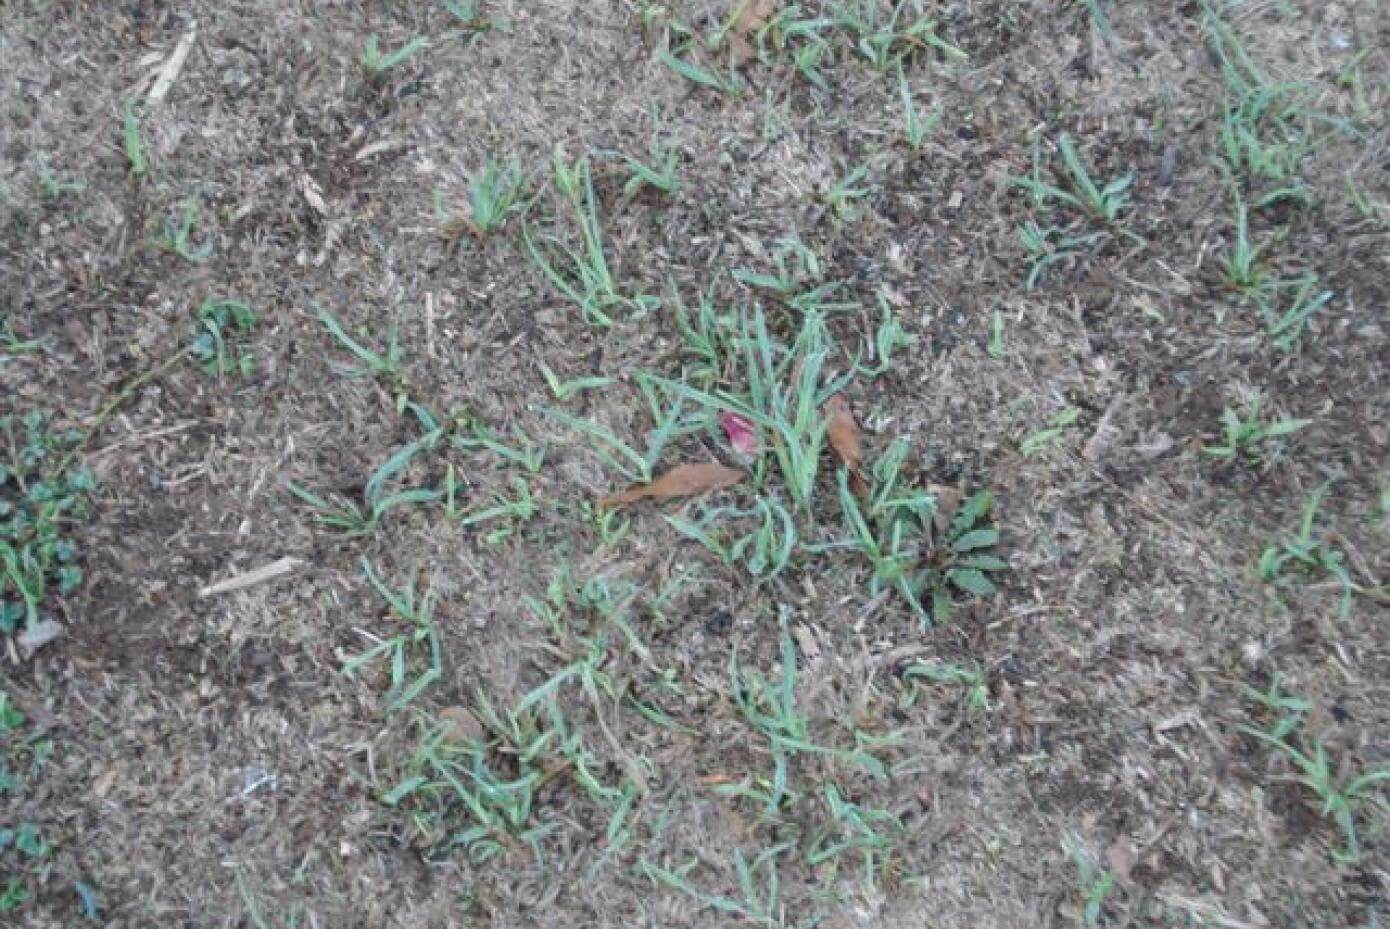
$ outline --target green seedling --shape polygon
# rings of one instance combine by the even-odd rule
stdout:
[[[741,92],[741,85],[735,75],[723,76],[685,59],[664,51],[659,54],[659,60],[682,78],[698,86],[706,87],[731,96],[738,96]]]
[[[879,292],[876,297],[882,315],[879,325],[876,330],[873,345],[877,364],[871,367],[860,365],[856,367],[858,371],[875,378],[887,373],[891,365],[892,356],[897,350],[908,348],[917,343],[917,338],[904,330],[893,307],[883,293]]]
[[[1268,82],[1228,24],[1223,21],[1207,0],[1198,0],[1202,13],[1202,28],[1209,47],[1222,66],[1223,77],[1229,89],[1243,95],[1267,86]]]
[[[1003,314],[998,310],[994,310],[992,314],[991,336],[988,348],[988,353],[991,358],[997,361],[1003,360],[1005,352],[1005,322]]]
[[[1118,877],[1112,869],[1101,869],[1079,838],[1070,835],[1063,839],[1063,847],[1077,868],[1083,905],[1082,915],[1085,926],[1089,929],[1099,926],[1105,902],[1115,887]]]
[[[1071,261],[1079,256],[1083,251],[1105,236],[1101,232],[1075,236],[1066,236],[1058,226],[1040,227],[1034,220],[1029,220],[1019,228],[1018,237],[1027,253],[1028,267],[1025,286],[1033,290],[1053,265]]]
[[[897,70],[900,98],[903,106],[905,135],[910,149],[916,153],[933,133],[940,122],[942,111],[939,106],[924,117],[917,109],[913,97],[912,91],[900,63]]]
[[[538,508],[531,495],[529,486],[522,478],[514,478],[513,483],[517,493],[515,499],[510,499],[503,493],[494,493],[492,504],[474,512],[461,514],[458,521],[463,528],[499,520],[518,523],[529,521],[537,514]],[[494,529],[484,537],[489,544],[497,544],[511,534],[514,528],[511,524]]]
[[[757,732],[767,740],[774,766],[771,788],[767,803],[767,812],[775,815],[787,797],[792,757],[802,753],[818,754],[858,766],[878,777],[886,776],[886,768],[877,758],[860,749],[839,749],[812,742],[809,732],[809,721],[799,708],[796,701],[797,655],[795,644],[784,623],[781,638],[781,669],[779,679],[773,682],[757,671],[744,671],[739,668],[736,654],[730,656],[730,673],[733,698],[740,715]]]
[[[621,543],[631,529],[631,520],[618,508],[600,508],[585,500],[579,508],[585,520],[594,529],[602,546],[611,548]]]
[[[1330,290],[1318,290],[1318,277],[1312,273],[1299,278],[1280,282],[1258,300],[1266,322],[1266,333],[1275,347],[1288,353],[1296,348],[1312,317],[1328,305],[1334,295]],[[1293,296],[1285,310],[1279,311],[1276,304],[1280,291],[1293,289]]]
[[[870,591],[875,597],[888,588],[896,589],[923,622],[929,620],[911,576],[911,566],[921,556],[914,544],[922,527],[921,516],[929,517],[936,501],[928,495],[913,493],[913,500],[893,501],[878,520],[873,520],[874,510],[870,504],[870,518],[866,517],[855,494],[849,486],[847,469],[841,469],[838,475],[841,507],[850,531],[850,544],[874,568]],[[906,450],[906,443],[899,443],[895,448]]]
[[[736,898],[707,892],[694,885],[688,878],[699,862],[693,860],[673,871],[663,868],[643,859],[640,864],[642,871],[655,883],[663,884],[688,896],[702,905],[711,909],[767,926],[778,925],[782,917],[780,898],[780,878],[777,867],[777,858],[790,849],[791,843],[784,843],[764,850],[750,862],[739,849],[734,851],[733,868],[742,897]]]
[[[351,676],[364,666],[384,656],[389,659],[391,685],[387,695],[388,710],[396,711],[408,705],[443,675],[441,644],[433,615],[435,600],[432,590],[417,596],[416,580],[413,576],[403,589],[394,590],[387,586],[364,556],[361,562],[363,572],[372,588],[388,606],[392,615],[407,625],[407,630],[384,639],[377,638],[377,644],[346,662],[343,672]],[[409,667],[423,663],[425,668],[412,676]]]
[[[459,28],[469,32],[481,32],[493,28],[494,24],[482,15],[480,0],[444,0],[444,7],[450,14]]]
[[[293,482],[289,482],[286,487],[293,495],[311,508],[318,524],[328,530],[343,533],[347,538],[372,535],[388,513],[398,507],[432,502],[440,498],[440,491],[421,488],[407,490],[370,500],[364,506],[340,496],[327,499]]]
[[[1257,294],[1265,288],[1267,277],[1261,259],[1263,248],[1252,244],[1249,233],[1248,212],[1237,190],[1235,194],[1237,206],[1235,226],[1235,235],[1230,254],[1224,261],[1224,276],[1227,285],[1233,289],[1248,294]]]
[[[993,496],[987,491],[980,491],[964,502],[951,522],[924,559],[926,565],[914,581],[922,596],[930,594],[932,617],[938,623],[948,618],[952,599],[956,593],[965,593],[980,597],[990,596],[998,591],[991,575],[1007,568],[1007,563],[989,552],[999,541],[998,530],[986,522],[993,504]]]
[[[397,330],[394,326],[389,330],[385,352],[381,353],[367,347],[348,334],[335,317],[319,307],[317,314],[319,320],[339,344],[362,362],[362,367],[352,368],[337,368],[338,374],[348,377],[372,377],[383,381],[391,386],[396,395],[398,410],[403,409],[408,401],[408,391]]]
[[[1375,593],[1354,583],[1346,566],[1345,555],[1325,538],[1314,534],[1317,512],[1328,492],[1328,485],[1323,485],[1313,492],[1303,511],[1296,534],[1266,548],[1259,559],[1258,568],[1261,578],[1268,583],[1279,583],[1287,570],[1292,566],[1305,572],[1324,573],[1335,579],[1342,589],[1339,605],[1339,616],[1344,621],[1350,616],[1352,594],[1360,592]]]
[[[1359,864],[1362,857],[1357,822],[1368,808],[1390,813],[1390,805],[1385,801],[1383,784],[1390,783],[1390,764],[1360,774],[1333,769],[1325,745],[1319,740],[1311,743],[1303,736],[1298,737],[1296,746],[1285,736],[1277,737],[1270,733],[1251,727],[1242,727],[1243,731],[1273,747],[1289,759],[1300,773],[1292,779],[1307,787],[1320,802],[1319,813],[1334,823],[1342,835],[1343,847],[1331,849],[1334,860],[1347,866]]]
[[[361,57],[361,65],[370,79],[378,81],[384,78],[389,72],[403,63],[426,46],[426,40],[421,37],[414,37],[394,52],[384,53],[380,50],[378,36],[372,33],[366,41]]]
[[[821,407],[850,381],[853,371],[827,382],[826,374],[834,344],[821,314],[813,312],[803,316],[801,329],[793,345],[785,346],[773,339],[761,308],[755,306],[752,313],[743,312],[739,340],[742,350],[741,366],[733,381],[745,386],[742,392],[697,389],[685,383],[656,378],[651,380],[676,397],[689,400],[708,411],[737,413],[773,435],[772,452],[796,511],[805,513],[811,509],[821,454],[826,446],[826,422]]]
[[[883,72],[915,51],[929,49],[935,49],[950,58],[962,59],[967,57],[963,51],[941,38],[937,33],[937,21],[922,16],[906,24],[900,18],[911,0],[899,0],[885,21],[879,0],[850,0],[831,4],[830,19],[834,26],[850,34],[855,50],[867,60],[874,69]]]
[[[825,785],[825,797],[831,824],[817,835],[806,854],[806,863],[813,868],[829,867],[833,869],[841,856],[857,852],[861,857],[865,887],[872,893],[876,890],[877,877],[883,870],[884,860],[891,852],[903,828],[901,821],[889,811],[855,804],[846,798],[834,783]]]
[[[141,132],[140,118],[135,102],[129,101],[125,105],[122,127],[123,146],[130,173],[137,178],[144,178],[148,172],[149,165]]]
[[[1206,454],[1226,460],[1241,460],[1255,462],[1260,460],[1264,442],[1298,432],[1312,423],[1311,419],[1283,419],[1271,422],[1263,421],[1260,412],[1262,398],[1259,393],[1253,393],[1248,401],[1243,414],[1228,407],[1222,412],[1223,444],[1203,448]]]
[[[564,401],[582,392],[608,386],[613,382],[612,378],[596,376],[588,376],[577,378],[567,381],[562,381],[549,366],[538,360],[537,364],[553,397],[557,400]]]
[[[64,596],[80,586],[85,576],[78,563],[78,549],[72,538],[87,516],[87,502],[96,485],[90,472],[70,468],[72,451],[82,437],[75,431],[55,433],[48,417],[35,410],[21,419],[13,415],[0,416],[0,557],[0,633],[13,633],[22,628],[35,628],[42,621],[53,595]]]
[[[1272,675],[1268,690],[1260,691],[1242,685],[1242,689],[1247,697],[1278,718],[1271,725],[1258,731],[1267,736],[1271,740],[1281,741],[1298,729],[1304,718],[1314,708],[1310,700],[1283,692],[1280,676],[1276,673]]]
[[[454,222],[479,238],[483,238],[501,228],[510,216],[522,208],[523,179],[519,159],[513,158],[502,164],[489,157],[481,168],[470,176],[468,188],[468,216]]]
[[[23,339],[15,331],[10,320],[7,316],[0,315],[0,349],[5,353],[0,355],[0,367],[12,356],[37,352],[41,347],[41,342],[36,339]]]
[[[1293,98],[1296,85],[1262,86],[1245,91],[1235,103],[1227,104],[1218,138],[1219,151],[1233,175],[1256,181],[1285,182],[1295,177],[1308,148],[1302,133],[1289,124],[1301,111],[1301,107]]]
[[[823,195],[824,202],[840,220],[851,220],[858,216],[858,209],[854,202],[869,196],[873,191],[872,186],[861,186],[868,176],[868,169],[863,166],[856,166],[846,176],[836,181]]]
[[[809,83],[826,93],[830,93],[830,86],[820,68],[827,54],[832,51],[832,44],[818,35],[811,34],[805,42],[796,47],[792,54],[793,64],[797,72]]]
[[[1090,16],[1092,22],[1101,35],[1108,41],[1115,39],[1115,33],[1107,15],[1104,10],[1102,0],[1079,0]]]
[[[962,687],[965,691],[964,704],[970,712],[982,712],[988,709],[989,691],[985,676],[978,666],[972,667],[950,662],[915,662],[903,670],[901,678],[906,686],[899,696],[898,705],[900,709],[907,709],[915,705],[920,696],[919,679],[943,687]]]
[[[545,408],[542,412],[556,421],[585,435],[594,443],[594,450],[603,462],[635,483],[652,481],[656,464],[668,443],[678,434],[681,408],[678,404],[667,418],[661,421],[647,435],[647,446],[641,453],[617,437],[609,430],[596,423],[574,417],[557,409]]]
[[[1134,180],[1133,175],[1127,175],[1110,181],[1101,186],[1093,179],[1078,155],[1069,135],[1063,132],[1057,143],[1066,171],[1066,177],[1073,190],[1065,190],[1041,179],[1039,156],[1035,156],[1035,174],[1030,178],[1011,177],[1010,181],[1013,185],[1029,191],[1038,205],[1055,203],[1071,207],[1113,225],[1130,204],[1128,191]]]
[[[470,451],[481,448],[492,452],[508,462],[520,466],[533,475],[539,472],[544,462],[547,450],[545,444],[537,444],[521,429],[516,430],[515,445],[509,445],[482,423],[474,420],[467,435],[457,431],[449,437],[452,445],[461,450]],[[432,419],[430,425],[434,426]]]
[[[257,320],[255,313],[243,302],[234,300],[216,300],[208,297],[197,311],[198,329],[190,345],[193,356],[201,363],[208,374],[220,378],[234,372],[248,377],[255,369],[255,355],[229,341],[229,337],[235,334],[245,335],[255,327]]]
[[[677,174],[681,154],[673,150],[666,148],[660,140],[659,129],[654,129],[649,151],[650,164],[645,163],[638,159],[627,155],[621,156],[633,174],[624,187],[625,196],[633,197],[645,186],[649,186],[666,195],[674,194],[679,185]],[[654,108],[652,121],[659,126],[659,117]]]
[[[583,246],[581,252],[571,249],[552,236],[545,237],[539,247],[526,229],[523,234],[533,262],[555,289],[581,309],[587,321],[602,328],[610,328],[615,324],[611,314],[615,309],[629,309],[637,318],[653,310],[660,303],[652,296],[629,297],[620,293],[607,259],[588,160],[582,159],[574,166],[565,165],[557,160],[556,186],[576,210]],[[564,258],[565,272],[556,267],[556,256]]]
[[[194,245],[193,238],[201,216],[201,209],[196,200],[188,199],[181,202],[176,220],[166,218],[161,242],[165,248],[192,262],[203,262],[212,254],[213,246],[209,240],[200,246]]]
[[[817,256],[798,239],[791,237],[782,240],[772,254],[773,273],[761,273],[745,268],[733,271],[734,279],[748,286],[773,293],[788,307],[802,313],[817,313],[827,316],[835,313],[858,309],[858,303],[834,302],[831,298],[840,287],[838,283],[827,283],[811,286],[821,275],[822,267]]]
[[[792,516],[779,501],[760,497],[753,508],[743,510],[729,507],[710,510],[697,522],[669,515],[664,518],[679,532],[705,546],[727,565],[742,564],[756,580],[765,581],[775,577],[788,567],[798,539],[798,532]],[[725,542],[717,526],[751,519],[757,521],[752,530]]]
[[[65,181],[54,173],[46,160],[40,160],[37,170],[41,195],[46,201],[56,201],[66,196],[78,194],[85,190],[86,185],[79,181]]]
[[[1049,418],[1047,427],[1029,434],[1020,444],[1020,450],[1025,457],[1032,457],[1061,441],[1068,430],[1077,424],[1080,413],[1078,409],[1068,407]]]
[[[737,322],[731,315],[717,313],[713,302],[711,289],[700,294],[698,307],[693,313],[687,308],[677,292],[675,303],[675,321],[681,336],[685,352],[696,359],[695,364],[683,371],[683,380],[698,382],[705,386],[721,379],[732,365],[737,352]]]

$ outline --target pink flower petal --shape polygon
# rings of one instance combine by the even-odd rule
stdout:
[[[759,451],[760,443],[757,432],[753,424],[746,418],[732,412],[722,412],[719,417],[719,423],[725,434],[732,448],[741,455],[750,456],[754,455]]]

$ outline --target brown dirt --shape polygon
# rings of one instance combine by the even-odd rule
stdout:
[[[0,665],[0,684],[56,746],[43,772],[0,800],[0,826],[35,821],[54,848],[11,926],[76,926],[76,880],[95,888],[108,926],[708,926],[735,922],[644,876],[640,864],[699,862],[691,882],[736,897],[732,851],[809,845],[821,823],[809,800],[772,820],[711,790],[711,782],[771,770],[765,742],[741,721],[730,694],[729,661],[774,672],[779,614],[800,628],[800,698],[816,738],[843,745],[847,727],[902,733],[887,780],[813,755],[793,761],[794,788],[814,796],[829,776],[858,801],[899,814],[905,830],[876,886],[783,857],[780,920],[789,926],[1080,926],[1085,896],[1064,840],[1102,861],[1133,854],[1100,919],[1113,926],[1368,926],[1390,919],[1390,835],[1382,812],[1363,816],[1359,865],[1333,863],[1337,834],[1281,759],[1240,727],[1269,721],[1243,691],[1279,679],[1318,707],[1306,724],[1345,771],[1390,763],[1390,614],[1365,596],[1339,621],[1334,587],[1262,585],[1254,563],[1323,482],[1334,482],[1321,517],[1366,587],[1390,574],[1390,350],[1388,346],[1390,25],[1378,1],[1237,3],[1226,18],[1271,76],[1305,81],[1318,113],[1345,121],[1302,166],[1312,205],[1256,212],[1252,223],[1283,271],[1314,270],[1336,297],[1291,354],[1274,349],[1254,311],[1222,287],[1219,265],[1233,233],[1228,188],[1214,162],[1223,88],[1194,3],[1105,3],[1116,37],[1105,40],[1080,4],[958,0],[931,5],[965,62],[915,55],[907,67],[921,106],[940,105],[941,126],[918,154],[903,145],[896,83],[845,52],[825,68],[833,94],[800,82],[785,58],[749,65],[741,99],[694,88],[658,61],[664,35],[634,3],[484,2],[498,28],[466,36],[438,4],[11,1],[0,16],[0,319],[42,348],[0,363],[0,413],[45,408],[78,425],[125,384],[180,349],[205,296],[239,297],[259,312],[253,376],[216,380],[189,363],[141,389],[92,437],[86,459],[100,479],[95,516],[79,535],[89,581],[60,607],[70,635],[31,662]],[[669,308],[605,332],[587,325],[530,264],[517,219],[486,241],[442,237],[433,192],[462,203],[467,177],[488,155],[517,156],[543,192],[555,146],[591,156],[615,275],[629,292],[750,298],[728,275],[795,232],[866,309],[832,323],[847,346],[870,336],[880,288],[898,298],[916,345],[880,379],[859,378],[850,393],[871,459],[896,436],[912,437],[923,483],[992,488],[1010,567],[1000,596],[971,603],[927,631],[895,600],[864,618],[869,574],[852,558],[810,559],[763,587],[678,538],[650,503],[636,509],[626,539],[606,547],[579,506],[625,482],[549,417],[539,359],[566,379],[600,373],[620,382],[564,405],[626,436],[649,428],[634,372],[680,373],[679,339]],[[564,699],[612,782],[638,754],[651,761],[629,845],[608,849],[605,813],[565,776],[538,792],[536,820],[553,825],[540,861],[521,844],[480,865],[378,798],[402,779],[421,724],[446,706],[510,705],[560,665],[550,633],[525,606],[565,563],[575,576],[636,584],[649,660],[616,651],[609,675],[696,733],[663,729],[615,701],[611,742],[577,688]],[[315,318],[319,306],[378,341],[398,326],[412,398],[549,441],[547,464],[530,482],[540,515],[497,545],[429,510],[397,514],[362,540],[326,534],[285,488],[288,480],[355,498],[378,463],[418,432],[384,385],[339,373],[348,360]],[[1030,172],[1034,140],[1066,131],[1101,178],[1136,175],[1127,230],[1029,291],[1017,232],[1031,205],[1005,178]],[[445,674],[409,711],[389,712],[381,675],[344,675],[342,663],[392,626],[359,569],[361,557],[437,591]],[[1255,466],[1223,466],[1201,451],[1252,388],[1265,392],[1268,413],[1315,420]],[[194,22],[198,39],[167,100],[143,113],[150,175],[132,179],[120,144],[122,112]],[[646,154],[655,104],[682,163],[678,194],[624,197],[621,153]],[[954,688],[926,686],[913,706],[899,706],[900,671],[914,659],[977,663],[989,682],[989,709],[972,713]],[[166,220],[195,197],[211,257],[193,264],[157,243]],[[510,490],[516,470],[483,453],[453,457],[473,500]],[[370,33],[389,49],[424,34],[431,45],[374,86],[357,63]],[[201,586],[286,556],[304,561],[291,576],[242,592],[199,600]],[[848,220],[825,208],[821,192],[860,164],[874,187]],[[1068,406],[1081,414],[1057,444],[1029,458],[1018,444]],[[682,21],[712,33],[733,7],[703,0],[680,9]],[[539,230],[570,222],[547,191],[527,218]],[[723,455],[714,437],[692,436],[666,462]],[[839,532],[827,463],[818,537]],[[1081,453],[1108,413],[1113,435],[1094,461]],[[81,191],[44,196],[41,166]],[[1003,357],[989,352],[994,313],[1005,320]],[[1361,51],[1359,91],[1337,78]],[[410,476],[437,486],[444,466],[428,463]],[[681,681],[680,697],[660,688],[662,669]]]

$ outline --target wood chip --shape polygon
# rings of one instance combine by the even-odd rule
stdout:
[[[1092,463],[1098,463],[1112,445],[1120,430],[1113,425],[1114,415],[1122,404],[1124,397],[1117,395],[1110,402],[1098,422],[1092,435],[1083,447],[1082,454],[1085,459]]]
[[[163,101],[184,66],[196,38],[196,24],[184,34],[169,57],[161,67],[147,97],[147,103],[157,104]]]
[[[57,640],[65,635],[66,629],[62,624],[50,619],[45,619],[27,626],[15,639],[24,660],[31,659],[40,648]]]
[[[201,589],[198,593],[200,599],[244,589],[268,581],[289,573],[303,562],[298,559],[287,556],[264,566],[210,585]]]

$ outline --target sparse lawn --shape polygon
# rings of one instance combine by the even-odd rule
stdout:
[[[1390,590],[1390,379],[1386,342],[1390,65],[1377,3],[847,0],[575,4],[490,0],[373,5],[15,3],[0,13],[0,559],[0,924],[7,926],[823,926],[1372,926],[1390,924]]]

